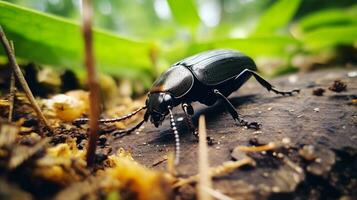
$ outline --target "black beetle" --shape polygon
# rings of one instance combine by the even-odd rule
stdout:
[[[249,123],[242,119],[237,112],[234,107],[227,98],[232,92],[238,89],[252,76],[264,87],[269,91],[284,95],[291,95],[295,92],[300,92],[297,89],[285,92],[277,90],[268,82],[255,72],[257,68],[253,60],[249,57],[237,51],[224,49],[222,50],[215,50],[203,52],[184,59],[174,64],[155,81],[148,94],[145,106],[123,117],[111,119],[102,119],[101,122],[106,123],[120,121],[129,118],[145,108],[146,112],[142,121],[133,127],[126,130],[122,130],[115,132],[121,136],[125,135],[140,127],[144,122],[149,120],[157,127],[162,123],[166,115],[170,114],[170,124],[175,136],[176,148],[176,161],[178,161],[179,155],[179,135],[175,124],[175,120],[171,109],[181,104],[190,128],[196,137],[197,135],[196,129],[193,125],[191,117],[194,112],[191,103],[196,101],[209,106],[214,104],[217,100],[221,99],[226,108],[238,125],[243,125],[252,128],[259,128],[260,125],[256,122]],[[76,120],[76,122],[83,122],[88,121],[87,117]]]

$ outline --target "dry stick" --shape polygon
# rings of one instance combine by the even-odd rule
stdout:
[[[1,42],[3,45],[6,53],[8,57],[9,62],[12,68],[12,69],[21,85],[27,97],[36,113],[40,119],[49,130],[51,130],[51,127],[50,127],[48,122],[40,109],[23,75],[16,61],[16,59],[13,51],[8,41],[1,25],[0,26],[0,32]],[[40,133],[42,137],[44,136],[42,132]]]
[[[84,41],[85,49],[85,63],[87,71],[87,76],[90,93],[90,110],[89,117],[90,119],[89,126],[90,124],[89,142],[87,149],[86,162],[87,160],[87,166],[90,167],[93,165],[98,137],[97,133],[99,129],[98,121],[100,113],[100,107],[99,109],[100,101],[100,94],[99,85],[98,81],[97,74],[94,64],[94,59],[92,41],[92,9],[90,0],[84,0],[82,6],[83,4],[83,23],[82,32]]]
[[[11,70],[10,87],[10,91],[9,100],[10,104],[9,109],[8,122],[12,122],[13,114],[14,105],[16,89],[15,82],[15,77],[14,72],[15,71]],[[11,49],[12,49],[14,53],[15,52],[14,49],[13,41],[10,41]]]
[[[10,87],[10,91],[9,100],[10,104],[9,109],[8,122],[12,122],[13,114],[14,105],[16,89],[15,84],[15,76],[13,71],[11,71]]]
[[[205,190],[205,188],[212,188],[211,175],[209,172],[208,150],[207,143],[207,137],[205,119],[204,115],[199,116],[199,135],[198,162],[199,160],[198,167],[199,172],[198,189],[197,187],[198,192],[197,194],[199,200],[208,200],[212,199],[210,194],[208,194]]]
[[[211,177],[216,177],[224,175],[229,173],[235,170],[236,169],[246,165],[255,165],[255,161],[251,158],[249,157],[247,157],[237,161],[227,161],[225,162],[221,165],[209,169],[209,173]],[[181,187],[181,186],[192,183],[197,182],[197,181],[199,178],[199,174],[182,179],[180,179],[171,187],[176,188]]]

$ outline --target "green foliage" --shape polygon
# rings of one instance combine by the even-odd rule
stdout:
[[[83,68],[83,46],[81,34],[81,28],[79,24],[74,22],[50,15],[28,9],[4,2],[0,1],[0,21],[9,39],[14,41],[16,51],[16,55],[20,58],[38,62],[38,63],[64,67],[79,71]],[[106,31],[95,29],[93,37],[97,64],[102,72],[106,72],[117,75],[134,77],[143,76],[151,69],[151,61],[149,56],[152,46],[150,43],[131,40]],[[1,47],[1,54],[4,53]]]
[[[154,75],[164,70],[178,60],[198,52],[218,48],[227,48],[240,50],[255,59],[259,57],[281,59],[287,65],[276,67],[281,72],[286,72],[295,69],[290,62],[296,53],[316,54],[333,49],[341,45],[354,45],[357,41],[357,4],[348,8],[328,7],[328,3],[323,5],[329,9],[313,11],[302,9],[308,5],[307,0],[245,1],[228,0],[218,1],[220,8],[220,23],[215,27],[205,27],[205,20],[201,21],[203,4],[208,1],[190,0],[168,0],[166,5],[161,4],[166,0],[154,1],[103,0],[94,2],[94,22],[101,27],[114,30],[121,33],[120,35],[98,29],[94,29],[94,40],[96,60],[100,71],[124,77],[145,78],[146,82]],[[80,27],[78,23],[22,7],[0,1],[0,22],[9,38],[14,41],[17,56],[23,59],[54,66],[70,68],[80,72],[83,68],[83,47]],[[50,0],[43,1],[46,11],[77,19],[79,18],[79,7],[72,1],[68,0],[59,2],[63,6],[64,12]],[[9,0],[28,6],[41,5],[41,1]],[[159,16],[157,12],[158,7],[168,12],[166,17]],[[0,47],[0,54],[4,53]],[[320,3],[324,0],[315,0]],[[154,4],[161,1],[160,5]]]
[[[177,23],[184,27],[189,28],[192,32],[196,31],[198,26],[200,23],[200,18],[199,18],[196,6],[193,0],[168,0],[168,3],[175,20],[177,21]]]
[[[204,50],[211,49],[219,48],[238,49],[244,49],[244,53],[253,57],[263,56],[282,57],[285,55],[289,55],[297,49],[299,45],[299,41],[291,37],[287,36],[263,36],[265,37],[243,38],[244,39],[231,38],[219,40],[213,40],[205,42],[195,43],[190,46],[189,53],[191,54],[199,52]]]
[[[333,47],[337,45],[347,45],[352,44],[357,41],[357,26],[355,25],[351,25],[347,26],[332,26],[320,28],[310,32],[306,33],[303,39],[304,43],[306,44],[306,48],[312,50],[316,51],[321,50],[328,47]]]
[[[303,49],[308,50],[315,52],[322,51],[326,48],[332,48],[338,45],[350,45],[357,41],[357,6],[354,6],[348,9],[333,9],[323,10],[304,17],[295,25],[295,29],[297,33],[297,37],[301,39],[305,45]]]
[[[282,28],[286,28],[286,25],[290,22],[292,18],[295,14],[300,4],[301,0],[278,0],[268,9],[262,15],[260,20],[254,33],[254,35],[271,35],[272,33],[276,33],[277,31],[278,30]]]
[[[304,17],[298,21],[298,28],[300,28],[302,32],[303,31],[311,31],[318,28],[329,26],[342,26],[346,25],[357,24],[357,6],[355,6],[351,8],[346,10],[344,9],[333,9],[323,10]]]

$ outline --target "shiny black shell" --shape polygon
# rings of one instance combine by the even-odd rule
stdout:
[[[158,92],[168,92],[173,96],[176,98],[183,96],[188,92],[189,92],[193,85],[194,81],[194,76],[193,76],[191,71],[185,67],[180,65],[176,66],[174,66],[170,68],[159,77],[154,83],[150,91],[151,93]]]
[[[245,69],[248,69],[256,71],[256,66],[253,60],[249,57],[237,51],[231,50],[213,50],[200,53],[184,59],[174,64],[155,81],[150,91],[151,93],[160,92],[169,92],[173,97],[178,98],[183,96],[189,92],[194,85],[195,81],[199,81],[201,84],[211,88],[212,87],[224,84],[226,82],[228,83],[238,75]]]
[[[229,50],[212,50],[195,55],[182,60],[178,62],[174,65],[181,65],[185,66],[190,69],[195,77],[202,83],[209,86],[214,86],[226,81],[236,76],[241,73],[244,69],[248,69],[256,71],[256,66],[253,60],[249,57],[237,51]]]

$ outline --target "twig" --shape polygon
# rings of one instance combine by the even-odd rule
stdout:
[[[255,161],[251,158],[249,157],[236,161],[228,161],[223,163],[222,165],[215,167],[209,169],[209,173],[211,177],[216,177],[224,175],[234,171],[236,169],[246,165],[255,165]],[[197,181],[199,177],[199,175],[194,175],[183,179],[179,179],[173,186],[173,188],[177,188],[187,184],[193,183]]]
[[[199,116],[199,144],[198,161],[199,161],[198,165],[199,175],[198,186],[197,190],[198,190],[197,196],[199,200],[209,200],[211,199],[211,195],[210,195],[205,191],[205,187],[211,189],[212,187],[211,177],[209,171],[208,151],[207,144],[207,137],[205,119],[204,115]]]
[[[88,84],[90,92],[90,110],[89,117],[90,119],[89,126],[90,124],[89,142],[87,149],[86,162],[87,160],[87,166],[90,167],[93,165],[97,143],[98,137],[97,133],[99,129],[98,121],[100,113],[100,107],[99,109],[100,101],[100,93],[98,80],[96,70],[94,64],[94,58],[92,42],[92,9],[90,0],[83,0],[83,23],[82,32],[84,41],[85,51],[85,65],[87,70],[87,74]]]
[[[276,143],[272,142],[269,143],[265,145],[257,146],[237,146],[236,149],[237,149],[244,152],[259,152],[273,150],[277,148],[278,147],[279,147]]]
[[[10,91],[9,100],[10,104],[9,109],[8,122],[11,122],[13,117],[13,112],[15,97],[16,90],[15,81],[15,77],[13,69],[12,71],[11,69],[10,86]],[[13,52],[15,52],[14,48],[13,41],[10,41],[11,49],[12,47]]]
[[[34,97],[16,61],[16,59],[14,53],[8,41],[1,25],[0,26],[0,32],[1,42],[3,45],[6,53],[8,57],[8,59],[13,71],[15,74],[23,89],[33,108],[40,119],[49,130],[51,130],[51,127],[50,127],[48,122],[43,114]],[[40,133],[42,137],[44,136],[42,132]]]

